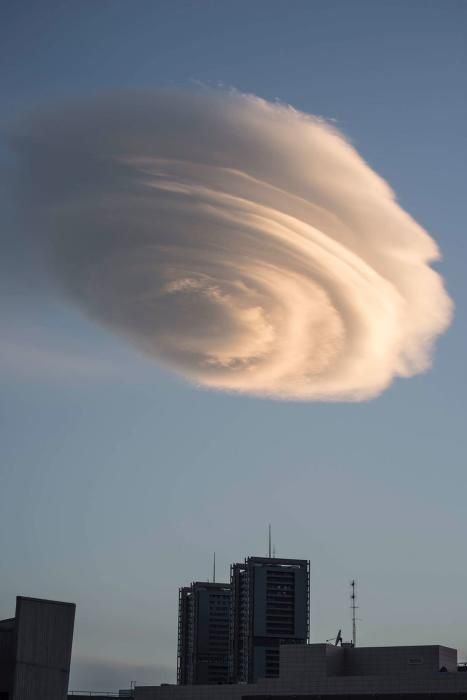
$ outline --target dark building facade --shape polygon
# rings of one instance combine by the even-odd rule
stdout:
[[[243,562],[231,565],[231,582],[232,596],[230,634],[230,681],[236,683],[254,683],[260,678],[276,678],[279,674],[279,648],[281,644],[305,644],[309,637],[309,605],[310,565],[308,560],[273,558],[249,557]]]
[[[17,596],[15,617],[0,622],[0,700],[66,700],[67,696],[75,612],[75,604]]]
[[[135,700],[248,700],[351,700],[467,700],[467,673],[457,666],[457,650],[439,645],[386,647],[354,647],[350,645],[337,646],[326,644],[285,644],[280,647],[280,672],[278,678],[260,679],[257,683],[216,686],[136,686]]]
[[[227,683],[229,671],[229,632],[231,593],[230,584],[195,582],[188,587],[183,587],[179,591],[177,681],[178,685],[211,684]]]

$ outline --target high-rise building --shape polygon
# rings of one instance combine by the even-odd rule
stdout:
[[[194,582],[188,587],[183,587],[179,591],[177,681],[180,685],[227,683],[229,675],[229,635],[231,590],[229,584],[217,583]]]
[[[309,601],[310,565],[308,560],[273,558],[249,557],[243,562],[231,565],[231,580],[232,596],[230,634],[230,660],[229,674],[231,682],[252,683],[261,678],[273,678],[279,676],[279,645],[284,644],[305,644],[309,637]]]

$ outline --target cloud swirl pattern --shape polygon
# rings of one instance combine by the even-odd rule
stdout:
[[[434,340],[450,324],[451,304],[439,275],[429,265],[439,257],[436,243],[397,203],[392,191],[333,126],[291,108],[236,93],[157,92],[152,94],[115,96],[77,104],[24,122],[14,138],[23,168],[22,192],[32,235],[46,253],[63,291],[92,317],[127,338],[161,363],[201,386],[268,397],[299,400],[361,400],[377,395],[397,376],[409,376],[428,369]]]

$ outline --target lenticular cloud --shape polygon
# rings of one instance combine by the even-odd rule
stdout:
[[[78,105],[30,121],[16,133],[16,144],[27,175],[22,190],[29,215],[29,230],[41,244],[64,292],[95,319],[125,336],[146,353],[200,386],[278,398],[309,400],[359,400],[378,395],[397,375],[410,376],[428,368],[434,340],[450,323],[451,304],[439,276],[428,264],[439,257],[435,241],[398,205],[389,186],[365,162],[337,130],[321,120],[282,106],[241,94],[159,92],[151,95],[118,96]]]

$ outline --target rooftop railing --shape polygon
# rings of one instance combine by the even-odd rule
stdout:
[[[133,692],[129,690],[124,692],[114,692],[92,691],[75,690],[68,692],[68,696],[90,697],[99,698],[134,698]]]

